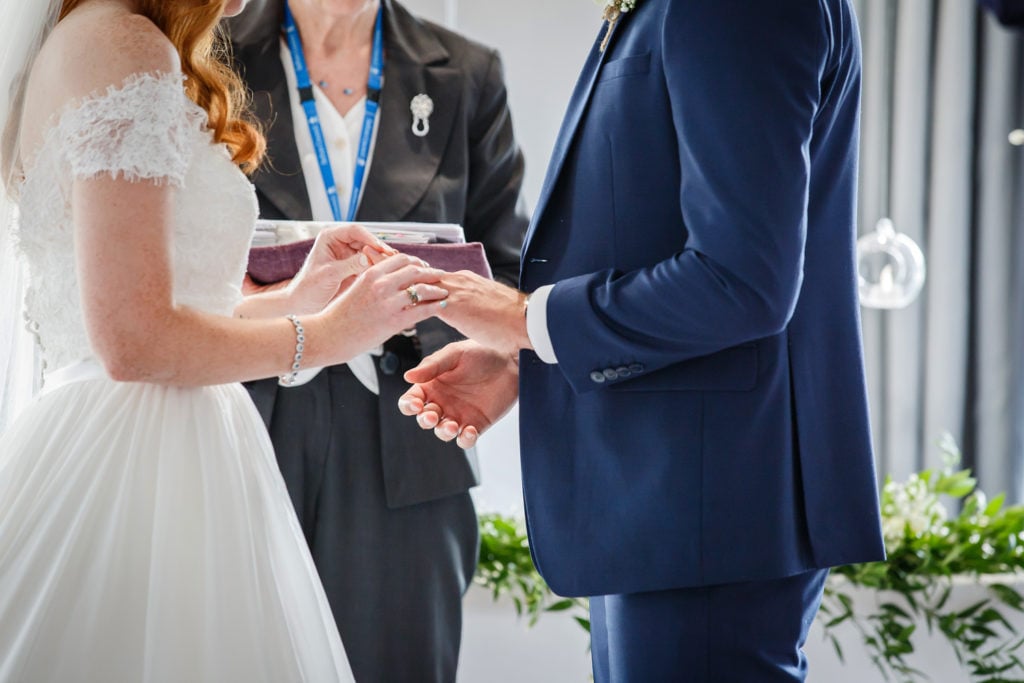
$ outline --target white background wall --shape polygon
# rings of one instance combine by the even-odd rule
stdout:
[[[513,2],[493,0],[402,0],[410,10],[500,50],[503,59],[515,131],[526,158],[525,196],[531,210],[535,206],[553,144],[578,72],[600,28],[601,6],[592,0],[517,0]],[[498,683],[522,681],[586,683],[591,675],[585,632],[563,614],[545,615],[532,630],[515,619],[513,605],[506,599],[495,605],[483,590],[472,589],[464,602],[464,626],[459,683]],[[484,484],[473,491],[478,510],[522,514],[522,507],[517,410],[513,412],[480,440],[479,451]]]
[[[580,69],[600,29],[602,7],[593,0],[468,0],[399,0],[411,11],[498,49],[503,59],[515,132],[526,159],[525,196],[531,210],[535,205],[560,123]],[[521,512],[521,480],[519,472],[517,411],[513,412],[480,440],[479,450],[484,484],[473,492],[480,511]]]
[[[525,193],[531,207],[535,204],[551,150],[568,100],[583,62],[600,28],[601,7],[593,0],[469,0],[408,0],[402,3],[413,12],[449,27],[499,50],[503,58],[516,134],[526,156],[527,166]]]

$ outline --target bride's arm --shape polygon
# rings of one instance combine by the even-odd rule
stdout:
[[[125,131],[138,134],[140,118],[116,119],[118,136],[107,136],[104,129],[82,130],[75,153],[81,157],[93,152],[80,146],[94,144],[98,163],[73,169],[72,210],[77,268],[85,324],[93,350],[113,379],[179,385],[215,384],[280,375],[290,371],[296,344],[296,330],[287,318],[252,320],[211,315],[176,304],[173,299],[172,249],[176,188],[183,176],[181,168],[153,169],[153,158],[163,158],[157,145],[169,145],[173,131],[161,130],[140,138],[154,152],[140,157],[148,172],[129,182],[118,163]],[[27,104],[42,121],[65,100],[119,85],[135,73],[178,73],[178,57],[161,32],[144,18],[130,16],[114,21],[97,10],[91,15],[84,12],[61,23],[56,55],[41,60],[35,103]],[[401,255],[389,258],[358,276],[347,290],[321,312],[300,317],[306,332],[303,366],[325,366],[343,362],[436,312],[443,290],[423,283],[416,289],[424,303],[412,308],[406,288],[415,283],[437,282],[440,272],[423,267],[420,261]],[[138,150],[127,150],[139,162]]]
[[[127,181],[105,177],[75,181],[72,194],[77,264],[87,330],[94,350],[112,378],[122,381],[140,381],[179,385],[216,384],[285,374],[291,365],[296,341],[295,329],[288,319],[243,320],[212,315],[174,304],[170,245],[174,215],[174,188],[166,184]],[[437,282],[442,272],[423,267],[417,259],[398,254],[360,274],[350,288],[322,312],[301,318],[306,334],[303,366],[314,367],[341,363],[439,311],[436,301],[410,306],[406,288],[416,283]],[[416,288],[423,299],[440,298],[444,291],[422,283]]]

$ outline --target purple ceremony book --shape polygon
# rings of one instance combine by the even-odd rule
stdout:
[[[492,278],[492,273],[481,243],[432,243],[420,244],[388,242],[390,246],[404,253],[421,258],[433,267],[447,271],[468,270],[487,278]],[[272,284],[292,277],[298,272],[314,242],[313,238],[281,245],[252,247],[249,252],[248,273],[255,282],[262,285]]]

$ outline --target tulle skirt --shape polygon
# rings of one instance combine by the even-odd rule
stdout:
[[[349,666],[325,597],[258,414],[240,384],[185,389],[97,380],[73,382],[38,398],[0,439],[0,682],[271,683],[352,681]]]

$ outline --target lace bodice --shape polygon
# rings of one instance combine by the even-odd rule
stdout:
[[[43,350],[46,366],[50,371],[93,356],[85,330],[76,273],[71,206],[72,180],[107,174],[133,181],[149,180],[176,186],[176,219],[173,232],[174,295],[176,303],[219,314],[230,315],[242,296],[240,288],[257,211],[254,189],[232,162],[225,146],[214,143],[206,126],[207,114],[185,95],[180,74],[135,74],[119,86],[88,97],[62,110],[27,168],[21,189],[20,220],[16,232],[17,242],[28,263],[30,276],[26,300],[26,317]]]

